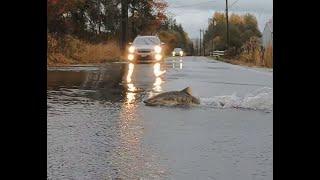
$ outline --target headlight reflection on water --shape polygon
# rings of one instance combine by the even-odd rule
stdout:
[[[129,65],[127,77],[127,83],[131,83],[131,77],[134,69],[134,65],[135,64],[131,63]]]
[[[141,120],[137,115],[136,110],[137,109],[136,102],[136,88],[134,84],[134,78],[133,73],[135,64],[131,63],[127,66],[126,85],[126,96],[125,103],[122,104],[120,111],[118,123],[119,127],[119,137],[116,151],[112,157],[115,163],[117,163],[117,168],[121,170],[126,180],[127,179],[137,179],[136,175],[131,172],[136,172],[145,167],[143,163],[141,163],[140,157],[142,149],[141,148],[141,137],[143,137],[143,132]]]
[[[161,86],[163,82],[160,76],[166,72],[166,70],[162,71],[161,72],[161,67],[160,63],[156,63],[154,66],[154,74],[156,78],[154,83],[153,84],[154,88],[153,86],[153,92],[152,92],[151,92],[149,97],[151,97],[161,92],[162,92],[162,88]],[[155,94],[153,93],[154,92],[155,92]]]
[[[165,73],[166,71],[167,70],[161,71],[160,68],[160,63],[156,63],[154,66],[154,74],[157,78],[158,77]]]
[[[127,77],[127,91],[128,91],[126,95],[128,96],[126,96],[127,98],[126,103],[131,104],[135,101],[135,97],[136,93],[135,94],[136,88],[132,82],[132,78],[131,77],[133,73],[134,68],[134,64],[132,63],[129,64],[129,65]]]
[[[126,97],[126,104],[133,104],[136,100],[137,89],[134,84],[132,79],[132,75],[134,71],[134,68],[135,64],[131,63],[130,63],[128,67],[128,71],[126,79],[127,88]],[[163,83],[163,81],[161,77],[165,72],[166,74],[166,70],[161,70],[161,64],[159,63],[155,63],[153,66],[153,72],[155,76],[155,82],[153,83],[153,87],[151,92],[150,97],[159,93],[162,92],[162,88],[161,86]]]
[[[153,84],[154,86],[153,90],[157,92],[161,92],[162,90],[161,85],[163,81],[162,80],[160,77],[157,77],[155,83]]]
[[[181,58],[180,60],[179,69],[182,69],[183,67],[183,63]],[[175,62],[177,61],[173,60],[172,63],[172,68],[175,68]]]
[[[125,101],[129,104],[131,104],[135,101],[135,97],[136,93],[128,92],[127,91],[127,95],[126,98],[127,96],[127,101]]]

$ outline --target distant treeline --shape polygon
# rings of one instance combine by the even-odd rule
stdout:
[[[229,40],[227,46],[227,28],[226,17],[225,13],[216,12],[210,20],[207,29],[204,34],[203,42],[206,55],[209,55],[211,50],[222,50],[226,51],[226,56],[223,58],[231,60],[230,62],[237,64],[242,64],[258,66],[269,67],[273,67],[273,49],[271,45],[263,48],[261,40],[262,35],[258,28],[257,20],[255,16],[249,13],[242,15],[235,14],[231,14],[228,18],[229,24]],[[198,43],[195,47],[195,50],[198,54],[199,49]]]
[[[243,15],[231,14],[228,19],[229,21],[229,45],[228,43],[229,49],[229,55],[233,56],[241,53],[241,50],[243,50],[243,46],[253,37],[261,37],[261,33],[258,28],[258,24],[255,16],[249,13]],[[227,50],[227,32],[226,17],[225,13],[216,12],[213,16],[208,26],[207,30],[204,34],[204,39],[205,49],[208,51],[213,49],[216,50]]]

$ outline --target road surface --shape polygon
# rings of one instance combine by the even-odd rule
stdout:
[[[114,63],[97,66],[93,65],[60,67],[52,67],[48,69],[47,112],[47,171],[48,179],[105,179],[165,179],[184,180],[205,179],[228,180],[232,179],[243,180],[273,180],[273,93],[273,73],[269,70],[243,67],[220,62],[201,57],[176,57],[157,64],[142,64]],[[181,90],[188,86],[192,88],[194,96],[199,97],[202,103],[199,107],[187,108],[150,107],[144,105],[142,101],[158,93],[173,90]]]

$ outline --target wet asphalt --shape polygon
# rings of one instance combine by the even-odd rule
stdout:
[[[250,106],[261,106],[266,103],[270,106],[268,112],[255,109],[211,106],[207,104],[191,108],[147,107],[142,101],[159,93],[174,90],[181,90],[187,87],[191,87],[195,96],[210,102],[215,97],[223,97],[235,94],[241,98],[262,88],[273,88],[273,71],[242,67],[208,59],[203,57],[188,57],[168,57],[165,62],[152,64],[111,63],[100,65],[84,65],[60,67],[49,67],[47,73],[47,173],[48,179],[113,179],[167,179],[182,180],[207,179],[228,180],[232,179],[243,180],[253,180],[258,179],[269,180],[273,179],[273,124],[272,99],[264,99]]]

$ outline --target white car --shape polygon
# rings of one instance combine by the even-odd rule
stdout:
[[[128,50],[129,52],[128,56],[128,60],[134,62],[155,62],[160,61],[163,59],[162,52],[162,47],[165,43],[161,42],[158,36],[142,36],[138,35],[134,40],[132,43],[128,43],[131,45]]]
[[[183,56],[183,52],[181,48],[175,48],[172,53],[172,56]]]

